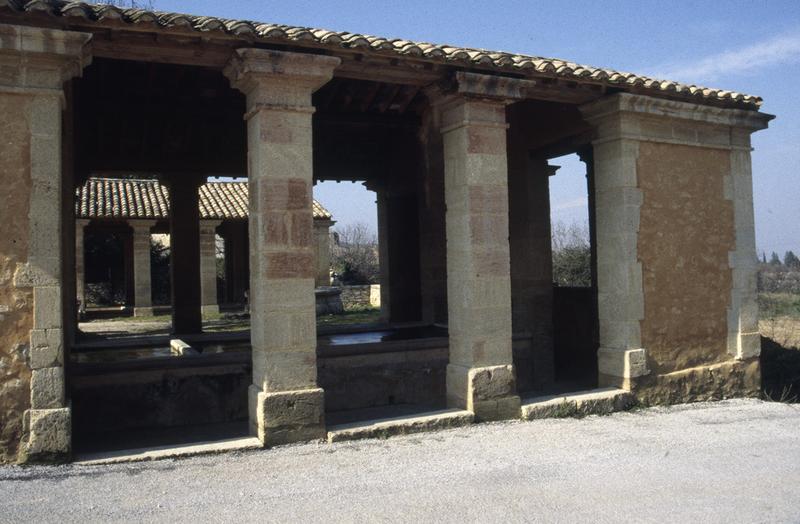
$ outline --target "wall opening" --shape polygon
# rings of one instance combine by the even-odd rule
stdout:
[[[590,194],[591,180],[590,171],[577,153],[550,159],[549,164],[560,167],[550,179],[551,229],[553,276],[553,331],[555,374],[557,383],[574,384],[574,389],[596,388],[597,374],[597,311],[595,274],[593,267],[592,223],[590,219],[592,211]]]

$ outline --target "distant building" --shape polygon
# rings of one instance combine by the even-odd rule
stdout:
[[[135,316],[153,315],[152,300],[150,254],[151,235],[156,234],[168,234],[170,209],[169,188],[155,179],[133,178],[108,178],[92,177],[76,190],[75,205],[76,227],[76,254],[77,296],[82,304],[86,304],[85,288],[84,239],[87,233],[115,233],[122,239],[124,256],[121,270],[124,274],[125,305],[132,308]],[[248,192],[247,181],[207,182],[199,188],[200,257],[202,309],[204,313],[219,313],[219,304],[243,304],[249,283],[248,224]],[[330,284],[329,228],[335,223],[330,213],[318,202],[313,200],[315,279],[316,286],[326,286]],[[216,235],[224,241],[225,276],[222,296],[218,297],[216,259]]]

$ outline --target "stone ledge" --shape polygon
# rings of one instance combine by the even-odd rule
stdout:
[[[93,453],[77,456],[74,463],[78,465],[103,465],[155,460],[182,458],[194,456],[240,451],[263,449],[261,443],[256,437],[245,437],[241,438],[218,441],[210,441],[178,446],[167,446],[152,448],[131,449],[101,453]]]
[[[368,420],[339,425],[330,427],[326,439],[331,443],[335,442],[371,438],[385,438],[393,436],[410,434],[429,431],[434,431],[469,425],[474,421],[474,415],[469,411],[452,409],[421,413],[413,416],[401,416]]]
[[[630,392],[615,388],[605,388],[601,389],[590,390],[563,395],[555,395],[535,397],[523,399],[521,407],[521,419],[526,420],[531,420],[547,418],[561,418],[594,415],[604,415],[629,409],[634,406],[636,402],[634,397]]]

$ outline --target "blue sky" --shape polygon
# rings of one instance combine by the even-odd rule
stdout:
[[[315,27],[553,57],[763,96],[762,111],[778,115],[769,128],[753,135],[753,164],[757,246],[760,251],[800,251],[800,75],[800,1],[703,2],[691,1],[587,1],[583,2],[543,1],[380,1],[316,2],[300,0],[219,2],[202,0],[189,2],[153,0],[157,9]],[[332,211],[341,225],[361,220],[375,226],[374,197],[359,185],[327,183],[315,187],[315,195]],[[579,221],[585,218],[585,189],[581,164],[569,159],[552,163],[562,164],[551,191],[555,220]]]

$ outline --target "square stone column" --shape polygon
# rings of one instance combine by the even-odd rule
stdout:
[[[172,333],[177,335],[202,333],[200,250],[200,230],[199,187],[206,182],[205,177],[182,174],[172,174],[167,177],[170,189],[170,259],[172,318]]]
[[[134,280],[134,316],[153,316],[151,277],[151,228],[157,223],[153,220],[132,220],[128,222],[133,231],[132,252]]]
[[[0,182],[19,201],[0,206],[0,221],[10,225],[8,234],[19,235],[16,241],[0,244],[0,274],[14,272],[13,281],[0,275],[0,296],[11,302],[14,313],[0,315],[1,358],[5,362],[4,375],[18,377],[24,385],[30,376],[30,397],[28,405],[15,405],[13,395],[3,395],[5,414],[11,413],[12,417],[3,420],[4,434],[13,434],[15,422],[23,418],[19,457],[22,461],[64,460],[71,451],[71,413],[66,395],[64,376],[64,330],[62,257],[64,253],[62,211],[62,112],[65,102],[64,83],[80,73],[90,60],[89,46],[91,34],[0,24],[0,156],[3,160]],[[18,370],[8,348],[27,346],[29,350],[29,373]],[[16,218],[7,213],[20,214]]]
[[[512,300],[512,327],[515,334],[530,336],[531,346],[529,351],[518,355],[517,364],[518,387],[522,390],[544,390],[555,381],[553,333],[553,287],[549,179],[558,167],[549,166],[545,157],[532,157],[523,136],[519,136],[513,127],[509,131],[509,216]]]
[[[315,287],[326,287],[331,285],[330,268],[330,228],[336,222],[332,220],[314,219],[314,251],[316,272],[315,283]]]
[[[79,303],[78,308],[78,318],[81,319],[85,313],[86,307],[85,278],[85,245],[84,243],[85,229],[89,222],[89,219],[76,219],[75,250],[76,288],[76,297]]]
[[[385,188],[376,188],[377,225],[378,233],[378,248],[380,288],[380,320],[384,322],[389,322],[392,317],[391,304],[391,279],[389,257],[389,231],[388,198],[387,192]]]
[[[593,153],[599,332],[599,385],[629,388],[648,387],[654,402],[707,398],[706,387],[731,394],[744,393],[732,378],[716,384],[686,380],[680,386],[680,395],[669,392],[671,375],[724,364],[731,370],[730,359],[755,361],[760,351],[755,286],[756,264],[750,167],[750,132],[765,128],[772,117],[752,110],[729,109],[620,93],[580,107],[585,119],[595,127]],[[716,380],[726,376],[722,370],[709,377]],[[745,382],[759,374],[746,371]]]
[[[519,417],[520,399],[517,395],[512,353],[512,341],[508,206],[508,177],[506,143],[506,104],[520,97],[527,82],[459,72],[456,78],[458,90],[437,103],[440,110],[444,150],[446,215],[448,315],[450,354],[447,372],[447,405],[473,411],[477,420],[493,420]]]
[[[221,220],[200,220],[200,261],[201,283],[201,310],[203,315],[214,315],[219,313],[217,290],[216,237],[216,228],[221,224]]]
[[[251,340],[253,364],[253,380],[249,400],[251,429],[266,446],[320,438],[325,436],[324,407],[324,392],[317,384],[314,278],[312,190],[312,93],[329,80],[340,60],[334,57],[257,49],[238,49],[225,71],[233,86],[244,92],[247,98],[248,166],[249,203]]]

